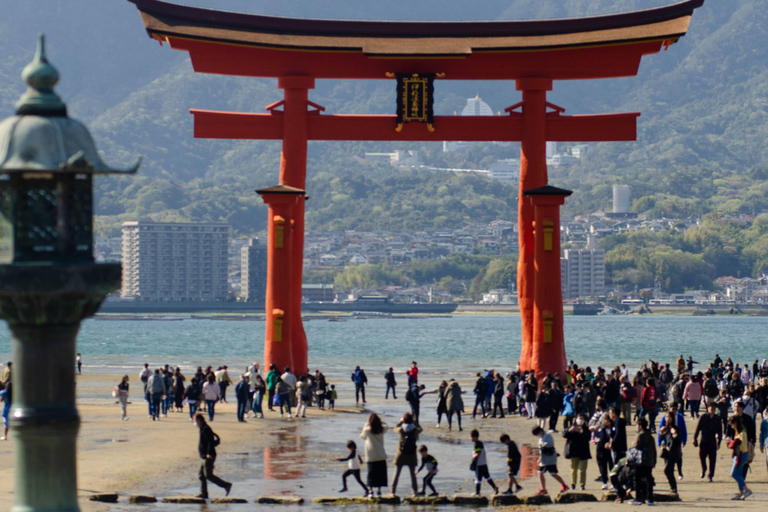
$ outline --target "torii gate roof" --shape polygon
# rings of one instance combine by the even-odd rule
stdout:
[[[150,37],[170,44],[172,48],[188,51],[195,71],[229,75],[268,77],[299,75],[333,79],[385,79],[387,73],[445,73],[445,80],[511,80],[523,77],[544,77],[554,79],[604,78],[636,75],[642,55],[656,53],[686,34],[693,11],[704,4],[704,0],[688,0],[662,7],[620,14],[580,18],[548,20],[446,22],[323,20],[252,15],[179,5],[158,0],[128,0],[137,6]]]

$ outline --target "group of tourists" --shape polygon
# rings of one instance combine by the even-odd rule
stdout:
[[[671,492],[676,493],[678,480],[683,480],[683,450],[692,429],[692,445],[698,448],[702,479],[714,480],[718,452],[724,442],[733,455],[730,476],[737,482],[739,491],[732,499],[745,499],[753,493],[745,483],[758,446],[768,459],[768,368],[767,362],[739,365],[718,356],[702,371],[693,371],[698,362],[680,357],[672,368],[650,360],[632,375],[624,364],[608,370],[569,364],[565,375],[546,374],[540,383],[534,373],[517,369],[504,375],[492,369],[477,373],[471,392],[474,396],[472,418],[502,418],[516,415],[535,422],[531,432],[538,440],[539,494],[547,494],[545,475],[550,473],[562,491],[587,488],[586,474],[593,447],[601,489],[615,489],[618,503],[629,500],[634,504],[653,503],[654,469],[663,460],[663,472]],[[227,366],[199,368],[189,382],[179,368],[162,367],[152,370],[147,364],[139,375],[151,419],[158,420],[171,412],[182,412],[185,404],[192,419],[201,428],[215,417],[215,404],[227,401],[226,390],[234,386],[238,421],[264,417],[264,398],[267,410],[304,418],[308,406],[333,409],[337,394],[320,370],[297,378],[288,367],[280,370],[272,363],[263,379],[255,362],[236,379],[231,378]],[[430,391],[419,380],[419,369],[415,360],[406,372],[407,386],[403,397],[410,409],[393,429],[398,438],[394,477],[389,483],[384,438],[387,427],[376,413],[370,415],[361,434],[365,444],[360,454],[355,441],[347,441],[348,456],[336,460],[347,462],[341,492],[347,492],[347,477],[354,477],[368,497],[380,496],[383,487],[395,495],[403,467],[407,470],[414,495],[438,494],[433,482],[438,472],[438,462],[425,445],[418,446],[422,398],[434,394],[438,429],[444,415],[451,431],[454,416],[461,431],[461,416],[465,411],[463,395],[467,394],[456,380],[446,380]],[[471,464],[478,495],[483,481],[500,493],[489,472],[485,448],[476,429],[469,435],[474,447]],[[508,494],[521,489],[517,479],[521,456],[516,444],[506,433],[499,440],[508,447]],[[565,441],[564,457],[570,464],[570,484],[559,475],[554,437],[560,431]],[[357,404],[366,404],[367,375],[359,365],[351,374]],[[385,399],[396,399],[397,379],[392,367],[384,373]],[[115,389],[125,421],[129,379],[125,375]],[[217,481],[212,469],[204,460],[200,472],[201,481]],[[634,425],[637,435],[632,443],[628,438],[628,429]],[[367,464],[367,480],[361,478],[362,462]],[[416,474],[424,472],[420,490]]]
[[[263,378],[259,372],[259,363],[253,362],[235,381],[230,375],[228,366],[221,366],[215,369],[211,366],[204,368],[198,366],[194,376],[188,380],[179,367],[173,368],[167,365],[152,370],[146,362],[139,376],[148,409],[148,417],[154,421],[167,417],[169,412],[182,413],[187,405],[190,418],[194,423],[196,412],[206,412],[210,421],[214,420],[217,402],[227,403],[227,389],[233,386],[237,409],[237,420],[244,423],[247,417],[264,418],[263,401],[266,396],[268,410],[275,412],[279,409],[280,417],[291,416],[293,409],[296,417],[306,417],[307,406],[314,405],[321,410],[333,410],[337,396],[335,385],[328,385],[324,376],[318,369],[312,374],[297,378],[287,366],[281,372],[273,363]],[[122,420],[128,420],[127,408],[131,377],[125,374],[113,390],[113,397],[118,399],[121,408]]]

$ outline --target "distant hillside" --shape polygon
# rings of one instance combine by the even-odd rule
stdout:
[[[263,229],[265,210],[253,189],[277,183],[279,144],[273,142],[196,140],[192,136],[191,107],[256,112],[280,97],[274,81],[193,74],[186,56],[148,39],[134,6],[125,0],[37,0],[6,3],[0,23],[0,115],[11,115],[13,103],[23,91],[18,72],[31,58],[37,32],[47,33],[50,59],[63,73],[59,91],[70,106],[71,115],[88,122],[107,161],[123,166],[144,154],[145,164],[138,178],[98,180],[97,211],[102,226],[117,226],[121,220],[141,218],[229,221],[243,235]],[[551,171],[551,183],[575,190],[566,207],[566,213],[583,213],[610,207],[611,186],[618,182],[632,185],[636,209],[656,214],[698,214],[714,210],[733,212],[768,212],[765,136],[767,132],[768,0],[709,0],[695,14],[689,34],[666,52],[645,58],[639,78],[558,84],[550,99],[573,113],[641,111],[639,142],[596,144],[578,167]],[[378,143],[314,143],[310,145],[308,225],[313,231],[340,227],[418,229],[431,226],[460,225],[497,218],[515,219],[515,190],[479,178],[457,177],[371,166],[359,158],[367,151],[387,151],[404,147]],[[286,3],[257,0],[180,0],[190,4],[269,14],[319,17],[429,19],[511,19],[580,16],[637,9],[672,3],[664,0],[488,0],[470,5],[458,0],[363,2],[355,0],[294,0]],[[333,112],[392,113],[395,86],[389,82],[320,82],[310,97]],[[436,110],[445,115],[461,109],[467,98],[478,94],[497,111],[520,100],[512,83],[439,83]],[[492,157],[516,157],[520,149],[513,145],[502,155],[488,145],[452,163],[483,168]],[[434,163],[442,158],[438,144],[415,145]]]

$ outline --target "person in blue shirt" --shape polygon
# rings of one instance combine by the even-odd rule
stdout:
[[[355,389],[356,405],[359,405],[360,395],[362,395],[362,403],[366,405],[365,390],[365,386],[368,382],[367,377],[364,371],[358,365],[352,374],[351,379],[355,385]]]
[[[573,386],[569,384],[565,389],[565,394],[562,400],[562,406],[563,426],[563,433],[571,426],[575,414],[574,412],[573,401],[574,395],[573,390]]]
[[[768,407],[766,407],[762,414],[763,419],[761,423],[760,432],[759,443],[760,451],[765,454],[766,463],[768,467]]]
[[[676,427],[681,441],[682,447],[685,447],[687,443],[687,429],[685,423],[684,415],[678,412],[678,404],[674,402],[670,402],[669,406],[669,410],[676,418]],[[657,445],[661,447],[664,437],[661,433],[661,428],[666,425],[666,414],[662,419],[659,425],[659,431],[657,435]],[[682,457],[677,459],[677,465],[679,480],[683,480],[682,463]]]

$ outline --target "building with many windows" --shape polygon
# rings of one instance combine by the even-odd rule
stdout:
[[[561,275],[565,276],[564,298],[576,299],[578,298],[597,297],[605,294],[605,251],[597,248],[593,237],[588,237],[586,249],[570,250],[565,250],[564,271],[561,266]]]
[[[229,225],[217,223],[180,223],[124,222],[122,229],[122,262],[123,266],[122,297],[133,297],[137,299],[171,301],[185,300],[206,301],[225,300],[228,296],[228,245]]]
[[[246,246],[241,248],[241,268],[240,297],[247,302],[265,302],[267,275],[267,249],[266,245],[262,244],[258,238],[251,238]]]

